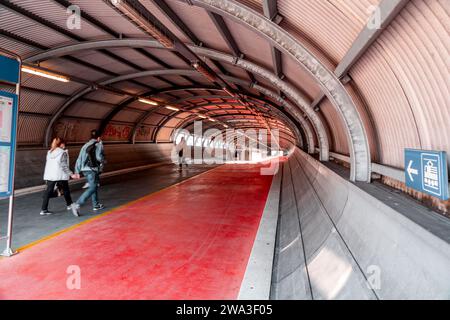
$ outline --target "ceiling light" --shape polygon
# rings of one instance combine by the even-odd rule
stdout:
[[[225,124],[223,124],[224,129],[225,128],[229,128],[229,126]]]
[[[212,122],[216,122],[216,120],[211,118],[207,119]]]
[[[166,110],[167,109],[175,111],[178,111],[181,110],[175,107],[170,106],[166,106]]]
[[[203,115],[198,115],[199,118],[206,119],[207,117]]]
[[[158,104],[157,102],[147,99],[143,98],[139,98],[138,101],[143,103],[152,105],[157,106]]]
[[[39,69],[31,67],[26,66],[22,66],[21,71],[22,69],[22,72],[28,73],[39,76],[63,82],[69,82],[70,80],[68,77],[60,75],[54,73]]]

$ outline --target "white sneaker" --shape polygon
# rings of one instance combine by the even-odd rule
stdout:
[[[80,215],[79,210],[80,206],[78,204],[74,203],[70,206],[70,210],[71,209],[74,216],[79,217]]]
[[[41,211],[40,214],[42,216],[51,215],[54,213],[47,210],[44,211]]]

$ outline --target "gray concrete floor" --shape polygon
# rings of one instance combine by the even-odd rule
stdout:
[[[39,216],[42,199],[42,192],[17,197],[15,201],[15,209],[13,229],[13,248],[17,249],[25,245],[100,214],[137,199],[160,190],[209,170],[213,166],[193,165],[179,173],[177,166],[169,164],[145,170],[108,178],[102,179],[99,194],[100,201],[106,206],[105,210],[94,213],[90,201],[81,208],[82,217],[74,217],[71,212],[66,210],[65,202],[63,197],[51,199],[49,208],[54,214],[50,216]],[[6,227],[8,207],[8,200],[0,200],[0,235],[4,236],[6,232]],[[73,201],[77,200],[83,191],[80,186],[71,187]],[[5,240],[0,240],[0,251],[4,251]]]

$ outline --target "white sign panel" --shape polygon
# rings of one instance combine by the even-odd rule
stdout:
[[[11,148],[7,146],[0,146],[0,193],[4,192],[8,192],[9,188],[10,160],[10,154]]]
[[[4,142],[8,143],[11,142],[12,123],[13,111],[13,99],[9,97],[0,96],[0,142]]]

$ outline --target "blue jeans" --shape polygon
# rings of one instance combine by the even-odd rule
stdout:
[[[98,193],[99,175],[97,172],[89,171],[84,171],[83,174],[86,178],[89,185],[89,186],[86,190],[80,197],[77,202],[80,206],[84,204],[87,200],[90,196],[92,200],[92,204],[94,207],[99,204],[98,199]]]

